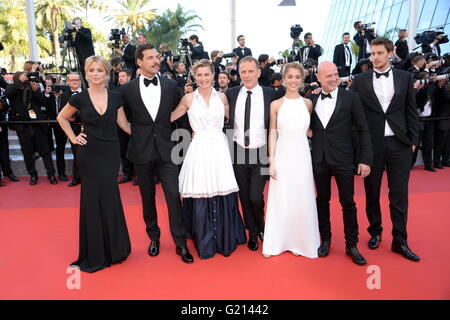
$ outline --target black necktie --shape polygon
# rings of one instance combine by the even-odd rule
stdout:
[[[332,98],[332,97],[330,93],[328,94],[321,93],[321,99],[323,100],[327,98],[333,99]]]
[[[147,78],[144,78],[144,83],[147,88],[150,84],[152,84],[156,86],[158,85],[158,78],[156,76],[151,79],[151,80]]]
[[[252,92],[251,91],[247,91],[247,96],[245,106],[245,112],[244,131],[244,140],[245,147],[248,147],[250,144],[250,138],[249,134],[250,124],[251,101],[251,96]]]
[[[389,76],[390,70],[386,71],[388,72],[383,73],[379,73],[375,71],[376,77],[378,79],[382,76],[384,76],[388,78]]]

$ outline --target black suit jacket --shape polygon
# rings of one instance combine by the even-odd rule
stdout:
[[[75,45],[76,51],[80,60],[85,60],[89,57],[96,54],[95,53],[93,44],[92,35],[90,29],[82,27],[76,34],[75,41]]]
[[[312,143],[312,159],[314,163],[321,163],[324,155],[328,164],[332,166],[351,168],[356,164],[362,163],[371,166],[373,161],[373,153],[369,129],[364,111],[358,94],[339,88],[334,112],[325,129],[315,110],[318,99],[321,99],[319,95],[313,95],[309,97],[313,102],[313,111],[311,117],[311,128],[313,132]],[[358,146],[353,138],[354,129],[358,136]],[[354,150],[358,150],[356,155]]]
[[[128,147],[127,158],[135,164],[144,164],[149,162],[156,147],[162,160],[166,162],[171,162],[171,154],[172,150],[175,146],[175,142],[171,140],[173,130],[170,119],[171,113],[178,105],[181,99],[181,92],[176,81],[162,77],[159,77],[161,88],[161,100],[156,119],[152,119],[141,97],[139,83],[139,77],[116,89],[121,93],[124,100],[125,107],[130,112],[132,132]]]
[[[125,67],[132,72],[133,76],[135,75],[137,68],[135,54],[136,50],[136,46],[135,46],[130,43],[129,43],[123,52],[124,53],[122,57],[125,63]]]
[[[348,71],[346,71],[346,60],[344,44],[340,44],[335,47],[333,59],[333,63],[337,66],[339,73],[341,77],[350,75]],[[351,66],[353,59],[351,49],[349,46],[350,52],[350,66]]]
[[[385,114],[374,90],[373,83],[373,70],[357,75],[352,83],[351,90],[357,92],[361,98],[362,104],[366,113],[372,139],[372,143],[375,153],[381,152],[384,146],[384,141],[385,124],[386,120],[398,139],[408,145],[417,145],[419,141],[418,117],[415,98],[416,92],[413,87],[413,82],[412,75],[407,72],[393,68],[394,83],[395,91],[392,101]]]
[[[322,54],[322,51],[321,46],[316,44],[314,48],[312,47],[311,46],[308,55],[307,59],[314,59],[317,63],[319,58]],[[303,54],[307,47],[306,46],[301,48],[300,49],[295,57],[295,61],[306,62],[304,61],[303,60]]]
[[[358,60],[364,59],[369,57],[371,52],[367,52],[366,41],[366,37],[369,42],[369,44],[378,36],[374,33],[366,32],[365,36],[363,36],[358,32],[353,38],[355,42],[359,47],[360,48],[358,56]]]
[[[239,47],[233,49],[233,53],[236,53],[237,57],[238,55],[239,60],[247,56],[252,56],[252,52],[250,48],[245,47],[244,50],[244,54],[242,53],[242,49]]]

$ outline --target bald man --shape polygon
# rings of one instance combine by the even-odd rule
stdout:
[[[331,241],[330,205],[331,191],[331,179],[334,175],[339,191],[339,198],[342,208],[344,219],[344,227],[346,243],[346,254],[352,258],[353,262],[359,265],[365,265],[366,261],[357,249],[358,237],[357,208],[354,199],[354,171],[364,179],[369,175],[373,156],[369,130],[366,118],[358,95],[354,93],[338,87],[339,83],[339,74],[336,65],[330,62],[323,62],[319,65],[317,77],[322,86],[322,92],[318,95],[313,95],[309,97],[313,102],[314,109],[311,118],[311,128],[313,132],[312,143],[312,153],[313,169],[317,192],[317,203],[319,226],[322,242],[318,252],[319,257],[326,257],[329,253]],[[352,127],[356,130],[359,140],[358,147],[354,143]]]

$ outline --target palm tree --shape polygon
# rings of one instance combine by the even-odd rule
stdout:
[[[167,43],[172,51],[176,51],[180,40],[182,36],[190,32],[196,31],[199,28],[204,29],[200,24],[194,23],[196,20],[200,20],[202,19],[191,10],[186,11],[178,4],[177,8],[173,11],[169,9],[167,10],[161,15],[148,22],[148,31],[146,32],[151,42],[156,45],[163,42]]]
[[[117,27],[123,27],[129,30],[131,29],[133,39],[136,35],[136,32],[140,29],[144,29],[146,21],[150,21],[156,16],[155,9],[149,9],[150,0],[119,0],[117,1],[121,8],[116,10],[116,11],[112,16],[108,16],[106,20],[113,20]]]
[[[77,0],[78,6],[84,9],[85,9],[85,17],[87,21],[88,19],[88,10],[91,9],[95,9],[101,13],[101,12],[105,12],[109,7],[109,3],[105,0]]]
[[[56,66],[60,66],[61,59],[60,44],[58,40],[60,32],[63,26],[63,22],[70,20],[71,16],[74,12],[75,4],[74,0],[37,0],[36,4],[37,24],[42,28],[47,28],[52,37],[53,49],[55,54]]]
[[[27,23],[27,17],[24,2],[20,0],[2,0],[0,3],[0,40],[3,44],[5,49],[2,52],[3,55],[10,56],[10,71],[16,71],[16,58],[20,56],[27,56],[28,52],[28,41],[27,32],[28,28]]]

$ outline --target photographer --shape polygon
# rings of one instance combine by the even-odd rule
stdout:
[[[220,92],[224,93],[228,90],[230,82],[230,79],[228,73],[225,71],[223,71],[218,74],[218,79],[215,85],[215,89]]]
[[[188,76],[186,70],[186,66],[181,61],[179,62],[175,62],[174,65],[175,79],[178,83],[178,85],[180,88],[184,88],[187,83],[187,80]]]
[[[33,124],[33,120],[46,120],[42,113],[41,106],[45,104],[46,100],[40,90],[39,84],[29,80],[27,74],[23,72],[17,72],[13,78],[13,84],[8,86],[5,94],[10,102],[10,120],[25,121],[30,124],[20,124],[16,126],[16,129],[27,170],[31,177],[30,185],[36,185],[38,181],[38,174],[35,167],[35,161],[33,160],[34,144],[43,158],[48,178],[51,184],[57,184],[51,153],[48,144],[48,124]]]
[[[301,48],[300,49],[297,54],[294,60],[300,62],[304,62],[308,59],[312,59],[316,61],[318,61],[319,58],[322,54],[322,49],[320,45],[316,44],[314,40],[313,39],[312,34],[308,32],[304,36],[305,46]]]
[[[270,68],[275,65],[276,61],[273,57],[269,58],[270,57],[266,54],[261,54],[258,59],[259,65],[260,63],[261,74],[258,80],[261,86],[270,87],[271,83],[271,79],[274,72],[274,70]]]
[[[318,80],[316,74],[317,74],[318,62],[315,60],[311,59],[307,59],[303,64],[303,66],[305,70],[305,77],[304,82],[305,84],[309,84],[313,83],[318,82]]]
[[[340,77],[346,77],[350,75],[350,69],[353,61],[352,52],[350,46],[350,34],[347,32],[342,35],[342,44],[340,44],[335,47],[333,59],[333,63],[337,66]]]
[[[211,60],[213,64],[215,73],[214,74],[214,82],[217,83],[219,74],[223,71],[225,71],[225,66],[222,64],[221,63],[223,59],[224,55],[223,51],[215,50],[211,52]]]
[[[146,35],[142,33],[141,33],[139,34],[138,34],[137,38],[137,42],[138,46],[142,46],[146,44],[148,44],[148,39]]]
[[[173,66],[172,52],[169,48],[167,43],[161,43],[159,47],[160,59],[160,73],[163,75],[168,72],[174,75]]]
[[[132,74],[132,78],[134,78],[136,73],[136,69],[137,69],[135,56],[136,46],[132,45],[129,41],[129,35],[127,34],[122,34],[122,40],[123,44],[122,48],[116,48],[115,51],[116,53],[121,55],[124,62],[124,67],[129,70],[130,70]]]
[[[236,54],[238,58],[238,61],[243,58],[247,56],[252,56],[252,52],[250,48],[245,47],[245,38],[243,35],[239,35],[237,38],[238,44],[239,42],[239,47],[233,49],[233,53],[237,53]]]
[[[124,63],[123,58],[117,56],[111,59],[111,66],[110,77],[108,85],[109,89],[112,90],[116,89],[119,85],[119,71],[123,69]]]
[[[209,59],[209,57],[207,57],[207,53],[204,50],[203,44],[199,41],[199,39],[197,35],[191,35],[189,38],[189,43],[188,45],[190,49],[192,62],[194,63],[199,60],[204,59]]]
[[[357,32],[353,39],[359,48],[358,60],[365,59],[369,58],[371,54],[371,47],[370,43],[376,38],[378,37],[373,29],[368,28],[367,29],[368,25],[363,25],[361,21],[354,22],[354,27]]]
[[[95,54],[91,30],[82,26],[82,20],[79,18],[75,18],[74,23],[72,27],[76,29],[76,35],[74,45],[77,54],[80,62],[80,66],[83,77],[85,80],[85,73],[84,68],[86,59],[91,56],[95,55]]]
[[[439,57],[441,56],[441,51],[440,44],[444,39],[445,35],[441,33],[442,34],[436,34],[434,40],[430,43],[424,42],[422,45],[422,52],[425,54],[431,54],[431,53]]]

